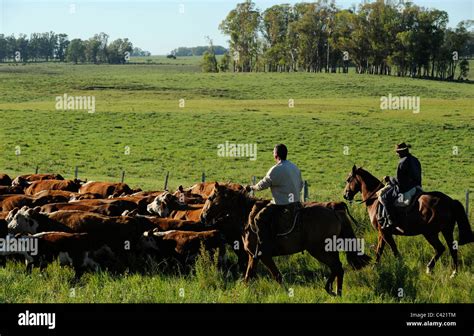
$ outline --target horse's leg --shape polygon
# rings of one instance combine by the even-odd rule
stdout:
[[[244,280],[245,283],[248,283],[250,279],[254,277],[256,272],[258,261],[260,259],[254,259],[253,256],[249,255],[248,258],[248,262],[246,274]]]
[[[376,249],[376,263],[379,263],[381,256],[382,256],[386,241],[385,243],[385,239],[384,241],[382,234],[379,231],[378,238],[378,243]]]
[[[241,248],[233,251],[236,253],[238,260],[238,266],[239,270],[242,274],[246,272],[248,262],[247,264],[247,259],[248,261],[247,253]],[[242,242],[239,242],[239,247],[244,245]]]
[[[381,236],[390,247],[395,257],[399,257],[400,255],[394,239],[392,234],[388,233],[385,233]]]
[[[430,274],[436,263],[436,262],[440,257],[446,248],[444,246],[439,239],[437,232],[436,234],[433,234],[429,235],[425,234],[424,236],[428,242],[432,245],[436,252],[435,256],[431,259],[427,266],[426,274]]]
[[[261,259],[262,263],[266,266],[271,273],[275,280],[280,284],[282,284],[282,276],[275,263],[271,256],[262,256]]]
[[[451,278],[455,276],[457,274],[458,262],[457,249],[454,248],[453,243],[454,245],[453,229],[451,228],[449,229],[443,229],[442,233],[447,244],[452,258],[453,260],[453,271],[451,275]]]
[[[334,296],[336,295],[333,291],[333,282],[337,277],[337,295],[342,297],[343,278],[344,272],[342,266],[342,264],[339,259],[339,252],[330,252],[319,250],[308,250],[309,253],[320,262],[325,264],[329,267],[331,272],[325,285],[325,289],[329,294]]]

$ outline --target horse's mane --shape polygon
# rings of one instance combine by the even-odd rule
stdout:
[[[356,174],[360,176],[364,181],[366,185],[369,190],[373,190],[379,186],[380,186],[381,182],[381,181],[377,179],[377,178],[367,171],[365,170],[361,167],[360,167],[356,169]]]

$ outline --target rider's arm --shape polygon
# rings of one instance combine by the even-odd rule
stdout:
[[[273,183],[273,179],[275,174],[273,172],[273,168],[269,170],[264,178],[257,183],[256,185],[252,186],[252,189],[256,191],[260,191],[271,187]]]
[[[272,186],[272,181],[269,175],[267,175],[255,185],[252,188],[253,190],[258,191],[266,189]]]

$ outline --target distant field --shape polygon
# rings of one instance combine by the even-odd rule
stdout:
[[[404,141],[411,143],[424,168],[424,186],[426,190],[440,190],[464,202],[465,190],[474,190],[474,159],[472,135],[474,130],[474,92],[473,85],[373,75],[292,73],[200,74],[197,58],[170,60],[163,57],[151,57],[154,64],[146,64],[148,58],[131,60],[144,65],[68,65],[58,64],[0,65],[0,171],[14,175],[31,172],[38,166],[41,172],[56,172],[70,178],[78,165],[81,179],[118,181],[122,170],[126,171],[126,183],[146,189],[162,189],[166,171],[170,172],[170,188],[199,182],[203,171],[209,180],[230,181],[248,183],[253,175],[261,178],[273,163],[271,152],[275,143],[284,142],[289,146],[289,159],[298,164],[309,183],[311,200],[341,200],[345,179],[353,164],[361,165],[378,177],[394,173],[398,161],[392,149],[397,142]],[[44,279],[37,273],[26,277],[18,264],[10,263],[6,269],[0,269],[0,302],[342,302],[471,302],[474,297],[473,246],[460,247],[462,270],[456,279],[449,281],[449,261],[447,253],[442,257],[432,278],[424,274],[424,266],[433,254],[432,249],[422,237],[397,239],[406,264],[399,264],[387,249],[381,266],[347,274],[344,299],[328,298],[323,289],[322,266],[305,254],[279,258],[277,262],[296,295],[291,298],[268,278],[266,271],[259,272],[260,278],[253,286],[246,288],[235,278],[223,278],[219,275],[143,276],[131,274],[116,279],[106,274],[87,275],[81,282],[77,297],[70,298],[66,280],[72,273],[55,265]],[[55,110],[55,97],[65,95],[95,96],[97,112]],[[420,113],[403,110],[381,111],[380,97],[390,94],[400,96],[419,96],[422,102]],[[217,157],[217,145],[227,142],[257,143],[258,159]],[[363,205],[353,205],[351,210],[362,223],[357,233],[374,245],[377,237],[369,227]],[[400,300],[393,293],[393,286],[404,286],[408,295]],[[182,286],[190,294],[182,298],[176,293]],[[15,147],[20,145],[21,155],[15,156]],[[290,99],[294,99],[294,109],[287,106]],[[185,108],[179,107],[180,99],[184,99]],[[130,147],[130,155],[125,155],[125,146]],[[350,151],[344,156],[344,145]],[[268,198],[269,192],[258,195]]]

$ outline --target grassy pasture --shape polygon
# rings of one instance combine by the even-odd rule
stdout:
[[[474,92],[472,85],[372,75],[290,73],[200,74],[196,59],[170,60],[163,58],[153,64],[116,66],[108,65],[68,65],[58,64],[0,65],[0,171],[14,175],[31,172],[39,165],[40,172],[57,172],[72,178],[75,166],[79,166],[79,176],[91,180],[119,180],[122,169],[126,171],[126,183],[146,189],[162,189],[166,171],[170,171],[170,188],[199,182],[203,170],[208,179],[248,183],[253,175],[261,178],[273,163],[271,153],[274,143],[285,142],[290,150],[289,159],[298,164],[310,188],[310,200],[341,200],[345,179],[353,164],[361,165],[378,177],[395,173],[397,159],[392,150],[396,142],[405,141],[411,143],[424,168],[424,186],[426,190],[439,190],[463,201],[466,189],[474,189],[473,112]],[[11,262],[0,270],[0,302],[472,302],[474,297],[473,246],[465,246],[460,249],[461,270],[457,278],[450,280],[450,260],[447,253],[441,258],[433,276],[424,275],[424,267],[434,253],[423,237],[403,238],[396,239],[404,259],[400,263],[387,248],[381,265],[356,272],[347,269],[343,299],[329,298],[323,290],[325,268],[306,254],[276,258],[294,297],[273,283],[264,269],[259,270],[259,279],[249,287],[242,285],[239,279],[217,272],[202,259],[192,274],[163,275],[150,267],[149,275],[127,274],[118,278],[106,273],[87,274],[76,287],[72,297],[68,281],[73,271],[53,265],[43,277],[36,270],[30,277],[24,274],[22,265]],[[217,145],[227,141],[237,143],[257,143],[258,159],[217,157]],[[73,96],[95,96],[96,112],[91,114],[81,110],[55,110],[55,97],[66,94]],[[380,110],[380,97],[390,93],[394,96],[420,96],[421,113],[404,110]],[[353,204],[351,210],[362,224],[357,229],[358,236],[366,239],[367,248],[372,257],[376,236],[369,226],[364,206]],[[16,145],[20,147],[21,155],[15,156]],[[403,288],[404,295],[398,298],[398,288]],[[289,99],[294,99],[294,108],[289,107]],[[179,288],[185,289],[184,297],[179,295]],[[179,107],[180,99],[184,99],[185,107]],[[130,155],[125,154],[125,146],[130,147]],[[268,198],[269,192],[258,195]]]

